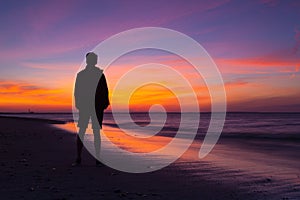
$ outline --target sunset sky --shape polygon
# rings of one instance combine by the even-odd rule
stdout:
[[[129,29],[141,27],[162,27],[179,31],[191,37],[203,46],[218,66],[223,78],[227,95],[227,107],[229,111],[296,111],[300,113],[300,1],[263,0],[245,1],[232,1],[228,0],[212,1],[173,1],[87,1],[22,1],[0,1],[0,12],[0,112],[25,112],[29,109],[38,112],[46,112],[50,111],[61,112],[71,111],[74,79],[86,53],[92,49],[102,41],[115,34]],[[187,62],[164,52],[149,50],[130,54],[114,63],[112,67],[105,72],[110,90],[111,91],[121,75],[134,66],[151,62],[164,63],[179,70],[191,81],[203,110],[209,110],[210,101],[208,93],[204,83]],[[172,92],[165,89],[150,85],[140,89],[133,94],[129,105],[136,111],[144,111],[150,104],[161,103],[171,111],[178,111],[178,101]],[[172,76],[166,78],[172,86]],[[121,110],[123,105],[121,99],[118,103]]]

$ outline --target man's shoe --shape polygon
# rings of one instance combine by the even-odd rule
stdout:
[[[77,158],[76,161],[71,165],[73,166],[77,166],[81,164],[81,158]]]
[[[96,166],[98,167],[102,167],[103,165],[100,161],[96,160]]]

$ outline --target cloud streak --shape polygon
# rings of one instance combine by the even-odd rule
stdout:
[[[23,111],[27,110],[28,106],[31,107],[33,106],[39,110],[44,107],[50,106],[66,107],[70,108],[70,103],[72,102],[69,96],[64,93],[63,89],[41,87],[41,86],[26,82],[18,81],[14,81],[0,80],[0,106],[5,112],[5,107],[8,105],[12,107],[17,106],[15,107],[23,108]]]

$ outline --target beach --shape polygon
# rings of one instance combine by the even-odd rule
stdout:
[[[0,42],[0,200],[215,200],[300,200],[300,11],[300,1],[259,0],[251,1],[210,0],[188,1],[179,0],[159,1],[107,1],[1,1],[0,12],[1,35]]]
[[[76,134],[54,126],[55,121],[28,119],[12,117],[0,117],[1,131],[0,129],[1,182],[0,193],[2,199],[278,199],[300,199],[300,178],[298,153],[300,149],[299,141],[289,141],[276,148],[268,142],[257,142],[257,140],[245,140],[230,138],[221,139],[212,152],[204,160],[197,160],[199,141],[194,142],[190,149],[176,162],[160,170],[148,173],[136,174],[121,172],[110,168],[106,166],[96,167],[94,158],[84,149],[81,166],[71,167],[76,157],[76,147],[75,142]]]

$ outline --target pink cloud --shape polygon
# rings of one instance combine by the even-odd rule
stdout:
[[[286,59],[288,60],[274,58],[274,59],[259,57],[255,58],[245,58],[227,59],[217,59],[217,62],[221,64],[231,65],[232,66],[249,67],[253,66],[264,67],[283,67],[290,66],[294,67],[299,65],[299,61],[297,60],[292,60]]]
[[[33,4],[29,6],[24,9],[24,13],[26,20],[31,28],[33,32],[44,32],[58,24],[61,21],[70,15],[74,6],[74,4],[70,1],[43,1],[43,2]]]
[[[280,0],[260,0],[261,3],[268,6],[272,7],[278,5],[279,1]]]
[[[57,63],[43,63],[27,62],[23,62],[22,65],[27,67],[30,68],[37,69],[54,70],[58,71],[63,70],[71,70],[75,71],[79,69],[80,63],[63,62]]]
[[[300,49],[300,30],[296,29],[295,30],[295,36],[294,36],[296,44],[295,45],[293,49],[293,53],[295,54],[299,53]]]
[[[258,73],[279,72],[285,73],[290,72],[297,72],[297,70],[299,70],[300,63],[298,59],[294,58],[284,58],[267,56],[265,57],[240,58],[232,59],[227,59],[223,58],[215,59],[216,63],[221,71],[224,73]]]

